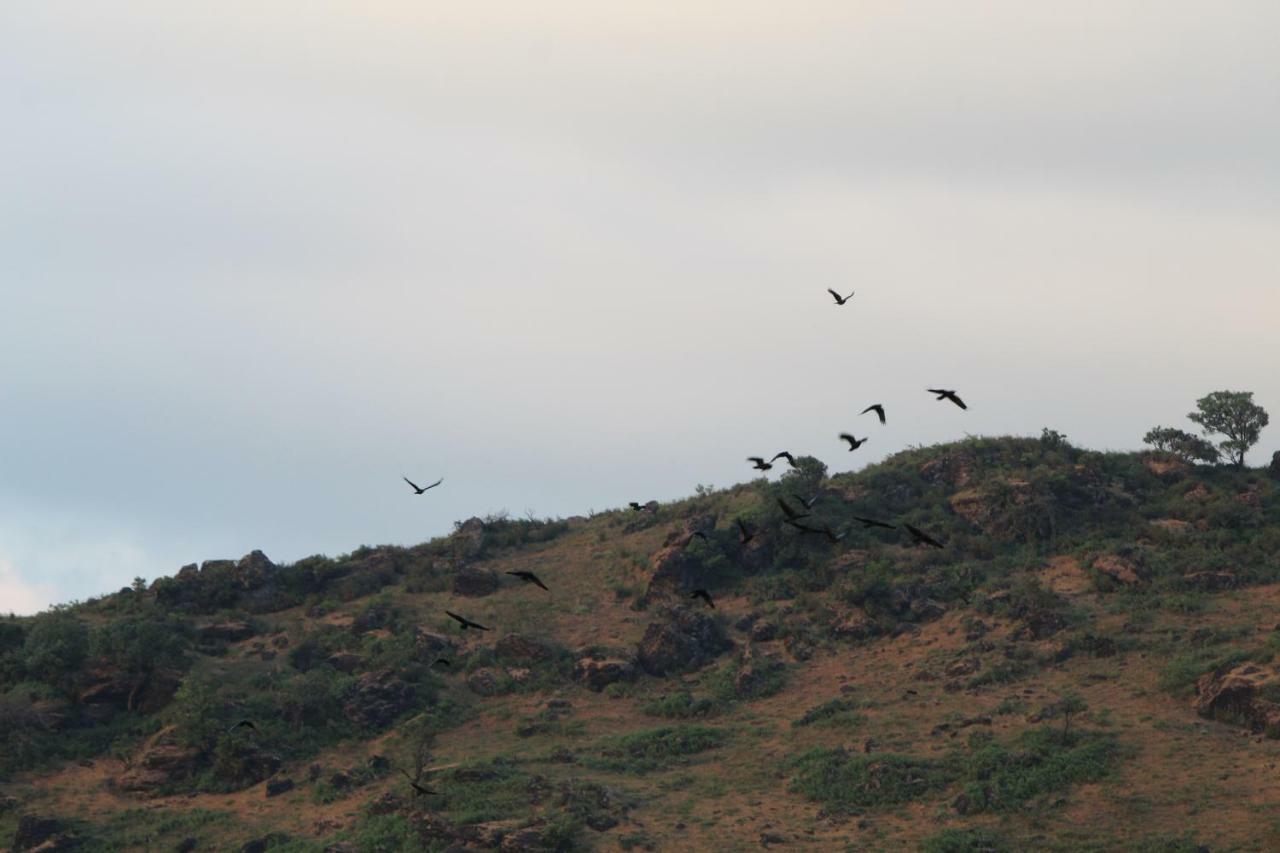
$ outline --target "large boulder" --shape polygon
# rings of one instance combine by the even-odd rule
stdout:
[[[384,669],[361,676],[348,694],[344,709],[350,718],[363,728],[382,728],[390,724],[413,705],[414,688],[389,670]]]
[[[182,744],[177,726],[169,726],[162,729],[150,738],[127,766],[126,771],[115,780],[116,787],[123,791],[153,796],[161,794],[165,786],[190,778],[199,770],[200,753],[198,749]]]
[[[553,653],[551,648],[546,644],[538,640],[519,634],[507,634],[496,643],[494,650],[498,659],[507,662],[531,663],[544,661],[550,659]]]
[[[619,659],[598,659],[584,656],[577,661],[573,674],[574,679],[595,692],[600,692],[610,684],[635,678],[635,667],[630,661]]]
[[[462,567],[455,576],[453,588],[454,594],[470,597],[484,597],[492,594],[499,589],[500,583],[497,575],[494,571],[472,567]]]
[[[448,657],[454,653],[456,649],[454,641],[445,635],[424,631],[415,627],[413,633],[415,646],[419,659],[431,664],[438,658],[442,656]]]
[[[1097,557],[1092,564],[1093,569],[1103,575],[1124,586],[1133,586],[1139,584],[1141,580],[1137,565],[1124,557],[1117,555],[1109,554]]]
[[[1274,666],[1264,667],[1249,662],[1230,668],[1220,668],[1201,677],[1197,683],[1196,710],[1199,715],[1206,718],[1247,725],[1254,731],[1263,733],[1269,738],[1280,738],[1280,704],[1265,697],[1280,692],[1280,672]]]
[[[236,579],[242,588],[246,590],[258,589],[267,583],[276,570],[275,564],[260,550],[254,550],[242,558],[236,563],[234,571]]]
[[[677,604],[669,610],[664,621],[650,623],[637,649],[637,659],[641,667],[651,675],[661,676],[669,673],[687,671],[699,668],[734,646],[718,622],[709,616]]]

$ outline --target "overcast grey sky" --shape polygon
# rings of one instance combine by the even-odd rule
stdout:
[[[879,2],[481,3],[173,2],[6,0],[0,21],[0,609],[25,612],[174,572],[181,563],[263,550],[278,561],[442,534],[453,520],[500,509],[563,516],[747,479],[746,454],[811,452],[841,471],[917,443],[1055,427],[1083,446],[1134,449],[1150,425],[1182,425],[1197,396],[1218,388],[1249,389],[1280,418],[1280,4],[1266,2]],[[934,403],[923,387],[959,388],[970,412]],[[872,438],[853,458],[834,437],[846,429]],[[856,415],[875,400],[889,406],[888,428]],[[415,499],[399,477],[446,484]],[[1271,428],[1252,462],[1280,447],[1280,427]],[[858,293],[843,310],[832,306],[826,287]]]

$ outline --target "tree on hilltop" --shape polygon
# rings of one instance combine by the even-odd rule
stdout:
[[[1219,443],[1220,452],[1239,468],[1243,468],[1247,451],[1259,441],[1261,431],[1269,424],[1269,417],[1265,409],[1254,403],[1253,392],[1215,391],[1197,401],[1197,411],[1189,414],[1188,418],[1201,426],[1205,435],[1219,434],[1227,437]]]

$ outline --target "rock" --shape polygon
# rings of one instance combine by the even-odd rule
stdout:
[[[1254,733],[1264,733],[1269,738],[1280,738],[1280,704],[1265,697],[1280,692],[1280,674],[1275,667],[1263,667],[1249,662],[1229,669],[1220,669],[1202,676],[1197,683],[1197,695],[1194,705],[1197,713],[1202,717],[1231,723],[1248,725]]]
[[[919,471],[921,478],[927,482],[957,488],[963,487],[970,482],[976,463],[972,455],[964,452],[949,452],[923,463]]]
[[[833,621],[830,628],[833,635],[840,639],[860,641],[876,637],[883,633],[879,625],[873,620],[860,608],[855,608],[836,617]]]
[[[266,785],[265,791],[267,798],[272,798],[278,796],[294,789],[296,784],[290,777],[277,780],[269,780]]]
[[[66,828],[62,821],[52,818],[45,818],[32,815],[23,815],[20,819],[12,843],[12,850],[17,851],[33,850],[51,840]]]
[[[88,710],[91,716],[98,717],[93,712],[94,706],[108,709],[104,717],[109,717],[111,710],[133,710],[146,714],[152,714],[164,708],[171,701],[181,682],[181,674],[168,670],[159,670],[142,675],[131,675],[117,668],[102,664],[86,672],[87,685],[78,695],[77,700],[80,705]]]
[[[162,729],[150,738],[135,757],[127,770],[115,780],[116,787],[122,791],[158,795],[162,787],[191,777],[198,770],[200,750],[182,744],[177,726],[169,726]]]
[[[453,589],[454,594],[471,597],[482,597],[490,595],[498,590],[500,583],[497,575],[494,571],[472,567],[463,567],[455,574]]]
[[[944,674],[948,677],[955,678],[973,674],[979,671],[981,667],[981,661],[976,658],[970,658],[953,662],[944,669]]]
[[[1140,583],[1141,579],[1135,564],[1119,555],[1102,555],[1095,559],[1091,565],[1094,570],[1124,586],[1132,586]]]
[[[219,622],[202,625],[197,628],[197,637],[200,642],[207,644],[240,642],[257,635],[257,631],[249,622],[236,620]]]
[[[431,663],[441,656],[451,656],[456,650],[454,642],[446,636],[425,631],[415,628],[413,636],[418,655],[421,660]]]
[[[683,598],[686,590],[708,586],[708,577],[704,563],[686,545],[688,535],[683,534],[677,542],[662,549],[653,556],[650,567],[650,578],[645,592],[634,605],[635,609],[643,609],[666,598]]]
[[[353,673],[361,667],[364,662],[364,658],[357,654],[350,652],[344,652],[340,651],[333,654],[326,658],[326,662],[336,670],[349,674]]]
[[[241,587],[246,590],[257,589],[265,585],[277,568],[260,550],[255,550],[235,563],[234,574]]]
[[[1143,463],[1147,469],[1160,478],[1172,480],[1181,477],[1189,467],[1187,463],[1171,455],[1163,454],[1150,454],[1143,457]]]
[[[778,626],[772,622],[758,622],[751,627],[749,637],[754,642],[767,642],[775,639],[778,631]]]
[[[733,648],[733,644],[719,624],[708,615],[694,611],[683,605],[675,605],[668,611],[666,621],[650,623],[636,651],[638,663],[649,674],[659,676],[674,672],[687,671],[701,667],[719,655]]]
[[[496,657],[500,660],[511,662],[538,662],[550,659],[552,655],[551,649],[544,642],[518,634],[507,634],[497,642],[494,649]]]
[[[370,815],[381,815],[392,814],[400,811],[404,807],[405,803],[404,799],[400,796],[392,792],[383,792],[383,794],[368,804],[365,809]]]
[[[620,659],[598,659],[583,657],[578,660],[573,671],[574,680],[598,693],[610,684],[633,679],[635,675],[635,667],[631,662]]]
[[[413,706],[414,687],[400,679],[389,669],[362,675],[349,694],[343,708],[350,718],[362,727],[381,728],[389,725],[404,712]]]
[[[467,686],[474,693],[483,697],[488,697],[496,695],[501,691],[496,675],[491,669],[481,668],[470,674],[467,679]]]

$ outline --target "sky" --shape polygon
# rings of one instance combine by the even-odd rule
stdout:
[[[1084,447],[1134,450],[1152,425],[1183,426],[1197,398],[1214,389],[1250,390],[1278,416],[1249,461],[1262,465],[1280,443],[1280,50],[1280,6],[1269,0],[1050,3],[856,0],[791,4],[697,0],[668,3],[218,2],[6,0],[0,21],[0,610],[24,613],[173,573],[183,564],[264,550],[277,563],[374,544],[420,542],[485,512],[568,516],[750,479],[745,457],[791,449],[849,471],[904,448],[980,434],[1034,434],[1050,426]],[[957,388],[971,410],[933,402],[925,387]],[[852,457],[835,436],[846,430],[872,439]],[[887,427],[857,414],[872,401],[887,405]],[[445,485],[415,498],[400,477]],[[836,308],[826,288],[857,295]]]

